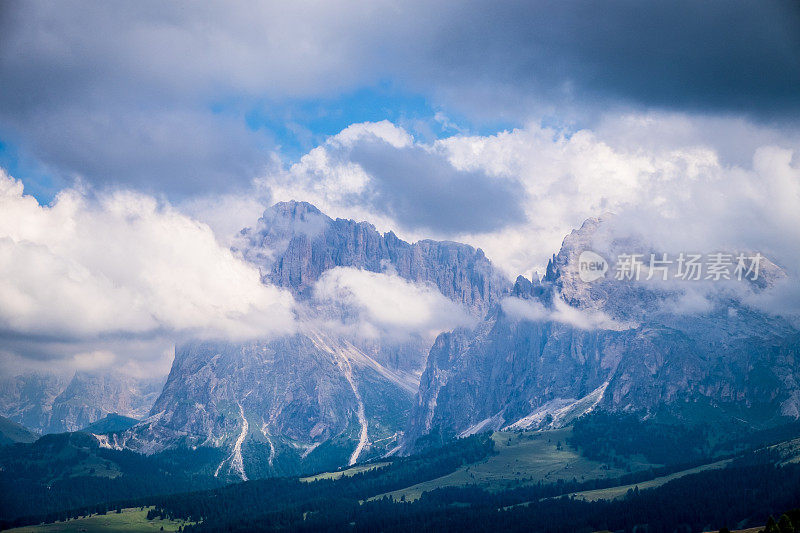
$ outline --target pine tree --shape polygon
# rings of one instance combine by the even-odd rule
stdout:
[[[791,521],[787,515],[783,514],[780,518],[778,522],[778,529],[780,533],[794,533],[794,528]]]

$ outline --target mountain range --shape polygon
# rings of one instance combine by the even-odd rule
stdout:
[[[115,412],[138,420],[147,416],[164,383],[163,378],[138,378],[117,372],[97,372],[78,371],[68,380],[59,375],[40,372],[23,374],[0,379],[0,414],[38,433],[55,433],[79,430]]]
[[[410,244],[365,222],[330,218],[306,202],[283,202],[269,208],[252,228],[243,229],[233,250],[260,270],[263,281],[288,289],[298,302],[298,330],[285,336],[238,342],[200,339],[178,345],[169,377],[158,395],[141,384],[77,374],[67,386],[47,377],[19,377],[2,384],[1,414],[41,432],[79,429],[111,413],[146,419],[130,428],[96,436],[102,446],[151,454],[172,450],[212,448],[222,452],[200,470],[217,477],[235,480],[320,471],[390,455],[409,452],[487,430],[559,428],[592,411],[633,414],[638,417],[685,425],[708,423],[744,431],[780,425],[800,416],[800,334],[790,321],[750,306],[746,295],[763,290],[784,274],[768,261],[759,283],[714,287],[698,296],[675,284],[661,285],[606,277],[590,282],[581,280],[577,268],[580,252],[606,247],[608,253],[635,247],[650,252],[642,243],[608,240],[603,219],[590,219],[566,238],[541,279],[520,277],[513,283],[477,248],[454,242],[425,240]],[[321,297],[321,287],[342,272],[368,275],[381,287],[400,281],[445,301],[454,326],[433,330],[421,328],[398,335],[389,328],[364,327],[362,311],[343,287],[336,287],[334,301]]]
[[[800,336],[789,321],[746,305],[729,287],[704,293],[700,310],[685,310],[686,293],[675,284],[665,286],[608,277],[588,283],[580,279],[577,262],[582,251],[597,249],[596,236],[602,229],[601,219],[590,219],[564,239],[561,250],[553,257],[542,280],[518,277],[511,295],[497,304],[476,328],[462,328],[440,335],[430,352],[407,435],[411,446],[422,436],[436,442],[481,431],[505,429],[536,429],[561,427],[592,410],[626,413],[682,424],[737,424],[737,430],[744,431],[795,420],[800,412],[800,367],[798,359]],[[760,280],[767,284],[783,275],[776,266],[766,263]],[[611,243],[611,250],[631,243]]]
[[[214,468],[214,474],[244,478],[320,470],[370,459],[398,450],[432,339],[415,332],[398,339],[387,331],[365,336],[333,326],[351,322],[355,311],[347,306],[320,304],[314,291],[325,273],[341,268],[378,273],[389,279],[399,278],[433,289],[451,301],[466,316],[480,317],[507,289],[508,283],[479,249],[453,242],[422,241],[410,244],[389,233],[381,234],[369,223],[327,217],[307,202],[286,202],[268,209],[255,227],[242,231],[239,252],[259,268],[265,281],[289,289],[303,305],[303,318],[299,332],[282,338],[242,343],[200,341],[179,346],[167,383],[146,421],[126,432],[111,437],[110,445],[151,454],[174,447],[212,446],[228,449],[228,457]]]

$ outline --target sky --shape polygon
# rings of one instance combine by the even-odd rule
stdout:
[[[234,339],[292,331],[294,301],[278,288],[261,285],[256,271],[229,250],[233,236],[276,200],[308,200],[330,215],[366,220],[405,239],[452,239],[478,246],[510,277],[541,271],[566,234],[588,217],[613,212],[652,241],[669,250],[761,249],[790,274],[793,284],[769,305],[788,313],[798,312],[800,249],[800,3],[793,1],[573,1],[495,2],[469,0],[457,2],[17,2],[0,2],[0,333],[2,357],[8,367],[109,365],[167,369],[174,339],[207,330]],[[424,316],[442,317],[447,305],[432,297]],[[355,283],[358,273],[341,273],[326,281]],[[385,285],[409,290],[396,279]]]

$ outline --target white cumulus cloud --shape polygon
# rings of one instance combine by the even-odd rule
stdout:
[[[541,302],[513,297],[506,297],[501,302],[501,307],[506,314],[516,320],[525,320],[535,322],[541,322],[552,321],[568,325],[583,330],[593,330],[598,329],[620,331],[635,328],[637,324],[615,320],[603,312],[598,310],[580,309],[570,306],[559,298],[555,298],[552,309],[546,308]]]
[[[314,289],[314,298],[318,303],[342,306],[351,311],[359,334],[367,336],[384,335],[400,339],[415,334],[432,341],[438,333],[471,324],[473,320],[462,307],[445,297],[434,287],[415,283],[404,279],[391,272],[374,272],[348,267],[337,267],[326,272],[316,283]]]
[[[151,197],[138,193],[122,191],[105,194],[96,198],[72,189],[62,191],[50,206],[41,206],[34,197],[24,195],[22,183],[0,172],[0,329],[8,335],[79,340],[114,335],[145,335],[175,333],[232,338],[275,335],[293,330],[293,299],[286,291],[262,284],[258,271],[218,243],[211,229]]]

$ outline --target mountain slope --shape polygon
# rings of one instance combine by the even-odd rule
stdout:
[[[0,417],[0,446],[16,443],[30,443],[35,441],[39,436],[35,433],[29,430],[23,426],[4,417]]]
[[[217,475],[231,475],[241,478],[309,471],[348,463],[351,459],[387,452],[397,439],[396,432],[408,415],[413,394],[399,377],[400,385],[384,377],[393,373],[375,364],[362,364],[368,357],[353,347],[318,334],[314,337],[299,334],[274,341],[241,344],[204,342],[187,344],[180,348],[163,393],[153,408],[153,416],[120,438],[119,444],[134,450],[149,453],[172,447],[202,446],[225,447],[230,452],[217,468]],[[368,422],[368,442],[363,438],[367,418]]]
[[[267,209],[255,229],[243,230],[239,253],[259,267],[265,281],[290,289],[300,304],[298,333],[284,337],[239,343],[197,341],[179,346],[168,380],[148,419],[137,426],[110,438],[108,445],[149,453],[171,448],[209,446],[225,450],[224,458],[214,469],[217,476],[241,479],[312,472],[341,466],[396,452],[417,389],[420,374],[432,340],[416,333],[400,336],[380,330],[363,335],[358,328],[354,310],[337,301],[325,305],[316,300],[315,285],[330,270],[343,267],[384,274],[387,280],[399,277],[441,294],[457,304],[454,309],[478,316],[506,290],[507,283],[480,251],[459,243],[424,241],[410,245],[390,233],[381,235],[369,223],[329,218],[308,203],[287,201]]]
[[[145,457],[126,450],[121,451],[105,449],[97,437],[86,433],[77,432],[45,435],[32,443],[0,447],[0,522],[34,514],[44,516],[50,513],[57,513],[49,519],[70,517],[76,515],[60,512],[85,506],[102,506],[110,502],[158,494],[170,493],[222,485],[221,481],[214,479],[210,472],[199,472],[192,470],[191,466],[205,462],[220,455],[214,450],[188,450],[176,453]]]
[[[123,431],[137,424],[139,420],[114,413],[112,413],[107,415],[103,418],[92,423],[80,430],[81,432],[88,433],[99,434]]]
[[[595,218],[567,237],[542,282],[518,278],[512,296],[496,306],[475,329],[462,328],[440,335],[430,353],[407,435],[407,448],[484,430],[560,427],[592,409],[638,413],[643,417],[657,416],[682,423],[738,423],[748,429],[797,419],[800,389],[800,333],[788,321],[747,306],[734,292],[723,290],[709,292],[707,305],[700,311],[679,310],[681,293],[673,286],[662,287],[607,278],[590,284],[578,278],[576,264],[581,250],[592,249],[594,235],[602,224]],[[770,265],[762,277],[767,281],[780,275]]]

